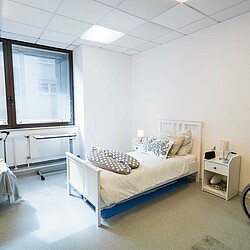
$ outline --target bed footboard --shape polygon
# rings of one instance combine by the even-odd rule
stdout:
[[[85,161],[74,155],[66,151],[67,174],[67,184],[68,194],[71,195],[71,188],[74,188],[83,195],[85,199],[92,203],[95,207],[95,209],[97,224],[99,227],[101,224],[101,217],[100,194],[100,174],[101,170],[94,168],[89,162]]]

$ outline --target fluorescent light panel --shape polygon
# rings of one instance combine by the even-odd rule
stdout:
[[[81,36],[82,39],[88,40],[101,43],[107,44],[111,43],[125,35],[123,33],[106,28],[100,26],[94,25]]]

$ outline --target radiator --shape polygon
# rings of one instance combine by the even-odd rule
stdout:
[[[78,135],[78,127],[74,126],[68,126],[66,127],[40,128],[36,129],[28,129],[8,130],[11,132],[8,138],[7,143],[7,164],[16,168],[20,166],[28,166],[34,163],[42,163],[47,161],[65,158],[65,152],[70,152],[69,143],[69,138],[57,138],[42,140],[38,140],[33,137],[39,135],[45,135],[65,133],[73,133]],[[79,154],[79,146],[78,137],[76,136],[73,141],[73,154]],[[2,147],[2,143],[0,143],[0,158],[3,158]]]

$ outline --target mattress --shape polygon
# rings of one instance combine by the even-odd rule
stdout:
[[[102,207],[112,206],[112,205],[128,199],[141,193],[147,191],[167,182],[188,174],[190,170],[189,165],[190,163],[195,161],[196,159],[195,155],[180,156],[176,156],[171,158],[165,159],[158,158],[158,157],[141,152],[136,151],[128,153],[128,154],[136,158],[140,163],[139,169],[133,169],[129,175],[123,175],[114,173],[106,170],[102,170],[101,175],[100,181],[101,191]]]

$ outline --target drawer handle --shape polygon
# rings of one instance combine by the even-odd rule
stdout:
[[[213,168],[216,169],[216,167]]]

